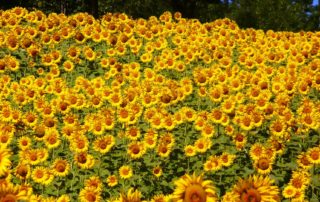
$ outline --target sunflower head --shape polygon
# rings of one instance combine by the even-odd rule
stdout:
[[[176,181],[175,182],[176,187],[172,198],[174,202],[176,201],[195,202],[217,201],[215,190],[214,186],[212,185],[212,181],[208,180],[203,180],[203,179],[202,175],[198,176],[197,177],[195,173],[191,176],[187,174],[182,177]]]
[[[280,201],[279,190],[278,186],[273,186],[272,183],[273,182],[269,177],[255,176],[251,176],[247,179],[242,179],[237,183],[233,189],[234,194],[235,194],[240,201],[258,201],[256,202],[265,201]]]

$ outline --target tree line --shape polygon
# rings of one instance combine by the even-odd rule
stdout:
[[[36,0],[32,1],[20,0],[0,0],[0,9],[5,10],[17,6],[25,7],[30,10],[35,9],[41,10],[47,14],[52,12],[63,13],[69,15],[78,12],[87,12],[97,18],[108,12],[118,12],[125,13],[133,18],[147,18],[151,16],[160,16],[164,11],[181,12],[183,17],[188,18],[196,18],[203,22],[210,22],[217,19],[226,17],[236,21],[239,26],[243,28],[251,28],[269,30],[267,29],[286,31],[301,31],[299,30],[314,31],[320,29],[320,0],[317,6],[313,6],[312,0],[233,0],[49,0]]]

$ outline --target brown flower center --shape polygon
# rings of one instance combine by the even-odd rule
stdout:
[[[255,189],[251,188],[247,190],[244,190],[246,191],[242,193],[241,197],[241,201],[246,202],[260,202],[261,200],[261,196],[257,190]]]
[[[184,202],[205,202],[206,200],[206,193],[204,189],[201,185],[197,184],[192,184],[186,188],[184,196]]]

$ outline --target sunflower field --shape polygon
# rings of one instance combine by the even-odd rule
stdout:
[[[107,13],[97,20],[86,13],[79,13],[69,16],[53,13],[46,15],[39,10],[29,11],[19,6],[9,10],[0,11],[0,201],[63,202],[73,201],[90,202],[104,201],[113,202],[138,202],[142,201],[161,202],[270,202],[274,201],[317,202],[320,195],[320,32],[278,32],[239,28],[235,22],[227,18],[201,24],[197,19],[184,19],[180,13],[165,12],[158,18],[153,16],[148,19],[132,19],[122,13]]]

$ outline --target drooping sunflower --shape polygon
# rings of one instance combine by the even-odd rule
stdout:
[[[203,175],[197,176],[194,172],[191,176],[187,174],[182,177],[173,183],[177,186],[176,187],[172,196],[172,201],[175,202],[191,202],[195,201],[202,202],[213,202],[217,201],[217,198],[214,186],[213,187],[212,181],[208,180],[203,180]]]
[[[95,162],[95,158],[91,155],[86,153],[87,152],[81,152],[79,153],[74,156],[74,160],[77,165],[82,169],[90,169],[94,166]]]
[[[259,176],[251,176],[247,179],[240,179],[236,185],[234,187],[232,191],[237,198],[236,202],[237,201],[251,201],[270,202],[276,202],[280,201],[279,190],[280,189],[276,186],[272,185],[273,181],[269,177],[265,177],[261,176],[257,175]]]
[[[24,163],[20,163],[16,166],[15,171],[15,176],[22,180],[25,180],[30,177],[31,173],[30,169],[30,165]]]

